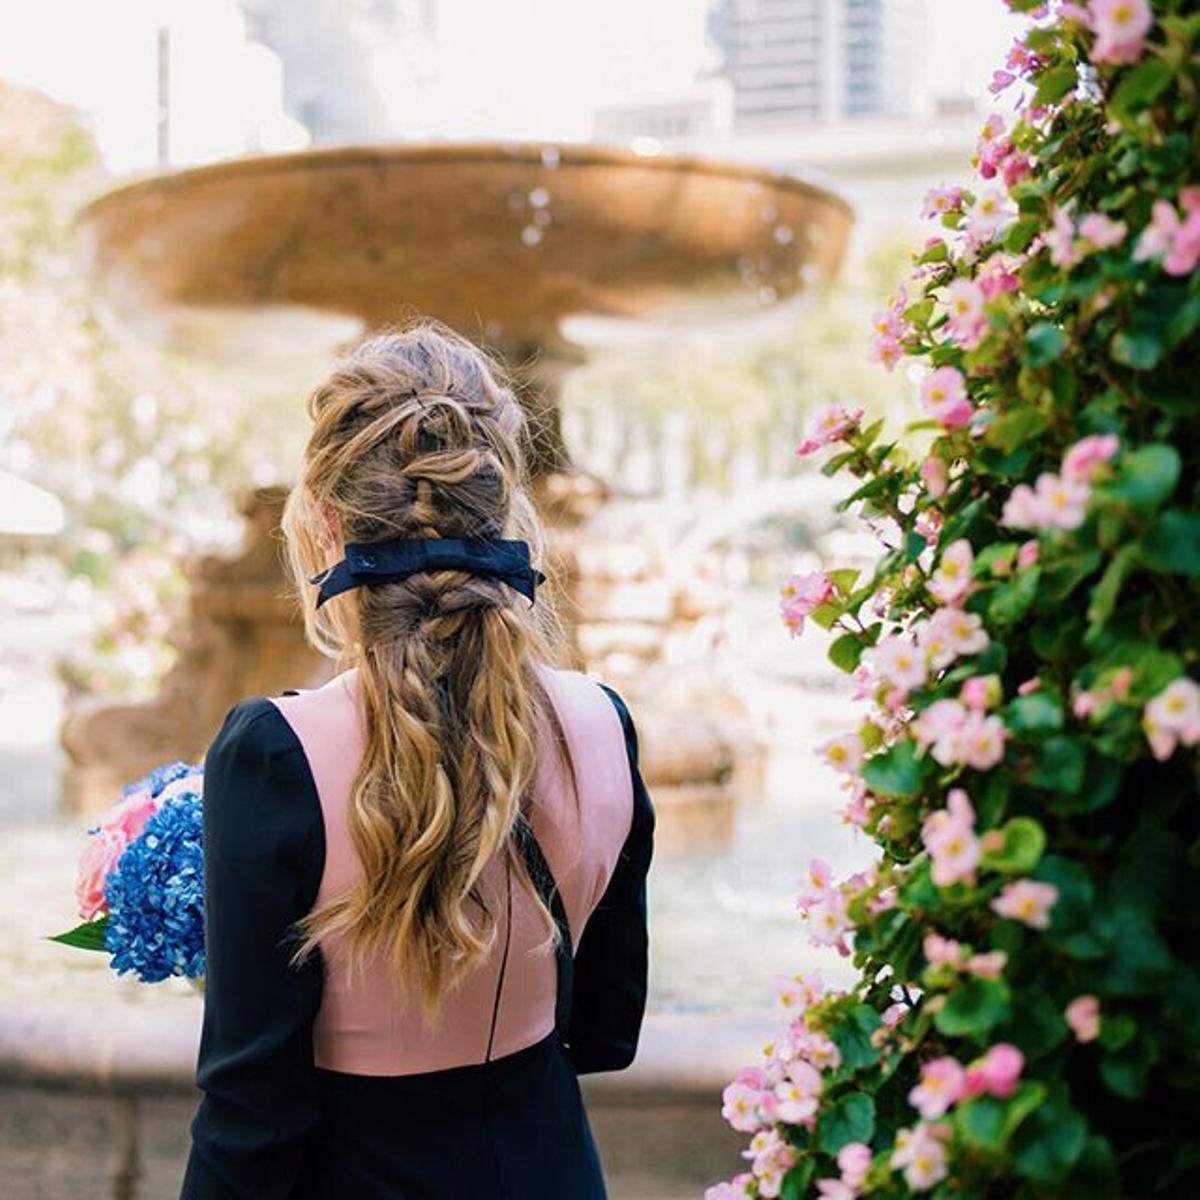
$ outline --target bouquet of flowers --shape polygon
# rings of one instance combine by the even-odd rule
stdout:
[[[80,863],[75,891],[82,923],[49,939],[81,949],[107,952],[117,974],[132,972],[143,982],[157,982],[176,975],[199,981],[205,972],[204,945],[202,815],[202,767],[176,761],[156,768],[145,778],[124,788],[122,798],[89,832]]]

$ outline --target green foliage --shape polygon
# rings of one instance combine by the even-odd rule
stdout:
[[[1120,62],[1105,61],[1092,28],[1044,11],[1024,42],[1035,58],[1025,82],[1034,104],[983,148],[1011,166],[1004,220],[980,228],[979,197],[1000,180],[942,204],[940,240],[924,247],[881,335],[961,387],[970,410],[950,412],[946,384],[927,395],[934,421],[911,426],[921,446],[854,428],[840,438],[835,467],[856,477],[854,512],[888,524],[887,547],[867,585],[839,595],[817,621],[835,634],[831,658],[848,671],[866,663],[875,692],[857,782],[880,860],[870,873],[832,886],[819,916],[842,903],[859,982],[850,994],[816,1002],[802,1023],[829,1036],[839,1061],[825,1073],[812,1136],[798,1141],[784,1194],[815,1196],[817,1182],[841,1174],[833,1153],[850,1141],[868,1142],[874,1160],[857,1193],[890,1197],[1200,1196],[1200,914],[1200,771],[1200,272],[1200,18],[1191,2],[1157,0],[1147,45]],[[951,1058],[967,1073],[946,1105],[921,1119],[922,1087]],[[1034,13],[1038,0],[1009,0],[1011,9]],[[926,1139],[915,1170],[912,1139]]]

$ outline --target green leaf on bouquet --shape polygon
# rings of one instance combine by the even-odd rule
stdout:
[[[1047,71],[1041,77],[1032,103],[1036,107],[1046,106],[1056,104],[1075,88],[1077,81],[1077,74],[1075,66],[1061,66]]]
[[[1007,1019],[1010,1009],[1010,989],[1004,981],[974,977],[958,988],[936,1014],[934,1022],[937,1030],[947,1036],[983,1038],[997,1025]]]
[[[999,448],[1006,454],[1010,454],[1029,440],[1038,436],[1048,428],[1048,420],[1037,408],[1019,408],[1005,414],[995,421],[987,431],[986,440],[988,444]]]
[[[843,1096],[822,1112],[819,1119],[817,1138],[818,1147],[827,1154],[835,1155],[846,1145],[853,1142],[869,1142],[875,1131],[875,1104],[872,1097],[862,1092],[854,1091]]]
[[[1049,738],[1039,746],[1026,780],[1032,786],[1073,795],[1080,791],[1084,783],[1087,758],[1086,745],[1081,738],[1064,735]]]
[[[1042,1083],[1026,1082],[1007,1100],[985,1095],[966,1101],[955,1110],[955,1122],[966,1142],[983,1150],[994,1153],[1002,1151],[1017,1128],[1045,1100],[1046,1088]]]
[[[1041,577],[1041,567],[1033,566],[1018,572],[1014,578],[998,586],[992,594],[988,606],[988,614],[996,622],[1006,625],[1014,624],[1024,616],[1035,600]]]
[[[107,952],[106,933],[109,918],[105,916],[98,919],[86,921],[67,931],[48,937],[48,940],[72,947],[86,950]]]
[[[1175,573],[1191,577],[1200,576],[1200,516],[1175,509],[1171,509],[1162,513],[1147,530],[1142,540],[1142,561],[1153,570]]]
[[[1047,366],[1058,358],[1066,348],[1067,342],[1065,334],[1057,326],[1043,322],[1030,327],[1025,339],[1025,361],[1028,366],[1037,368]],[[1036,410],[1032,410],[1030,416],[1037,416]]]
[[[906,740],[898,743],[883,753],[873,756],[863,765],[862,776],[871,790],[880,795],[890,797],[908,797],[917,794],[921,787],[923,772],[922,762],[917,759],[915,742]]]
[[[1116,481],[1096,489],[1095,493],[1100,502],[1117,501],[1139,508],[1148,509],[1154,507],[1173,494],[1181,473],[1181,461],[1178,451],[1165,443],[1154,443],[1141,448],[1124,457]]]
[[[1116,89],[1110,102],[1110,111],[1119,120],[1124,121],[1133,115],[1136,110],[1154,102],[1172,82],[1173,72],[1171,67],[1163,58],[1149,57],[1135,69],[1125,75]]]
[[[871,1043],[871,1036],[882,1023],[878,1013],[868,1005],[858,1004],[842,1015],[836,1024],[829,1029],[829,1036],[840,1052],[842,1068],[852,1072],[874,1064],[879,1059],[880,1051]]]
[[[841,595],[847,595],[851,593],[860,574],[859,570],[855,568],[846,568],[829,571],[827,577]]]

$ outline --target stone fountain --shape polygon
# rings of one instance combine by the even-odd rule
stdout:
[[[187,344],[197,328],[223,321],[242,354],[257,316],[322,313],[374,329],[413,312],[433,316],[497,350],[512,366],[537,433],[531,451],[536,492],[553,541],[550,571],[571,631],[575,663],[626,688],[640,717],[647,779],[659,809],[664,844],[689,847],[721,840],[731,829],[734,796],[756,776],[755,739],[738,727],[738,701],[703,660],[720,639],[720,592],[671,577],[670,556],[641,541],[597,535],[593,518],[608,496],[604,482],[574,469],[562,436],[558,402],[562,376],[587,355],[572,329],[658,328],[663,334],[752,320],[791,304],[837,273],[853,217],[840,197],[795,177],[714,161],[580,145],[437,144],[338,148],[234,161],[147,179],[107,193],[81,212],[80,230],[93,273],[120,316],[156,340]],[[276,531],[283,489],[258,489],[242,501],[248,529],[243,553],[231,559],[206,556],[190,564],[190,612],[176,638],[181,656],[154,702],[138,705],[96,703],[74,710],[64,726],[67,802],[84,811],[109,804],[121,785],[163,759],[200,756],[230,704],[244,696],[319,684],[331,667],[305,646],[294,606],[285,599]],[[663,649],[679,629],[702,628],[700,662],[663,664]]]

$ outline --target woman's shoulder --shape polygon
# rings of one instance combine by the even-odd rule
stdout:
[[[569,668],[547,667],[542,671],[557,701],[567,700],[575,710],[588,711],[609,718],[614,709],[627,738],[632,731],[633,721],[629,708],[621,694],[613,685],[600,680],[585,672]]]

